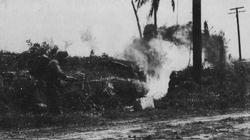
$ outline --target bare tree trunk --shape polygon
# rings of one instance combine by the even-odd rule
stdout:
[[[193,77],[196,82],[199,83],[201,82],[202,63],[202,48],[201,31],[201,0],[193,0]]]
[[[137,11],[134,4],[133,0],[131,0],[131,2],[134,12],[136,19],[139,33],[141,40],[142,38],[142,33],[140,24],[138,16]]]
[[[157,29],[157,12],[155,8],[154,9],[154,24]]]

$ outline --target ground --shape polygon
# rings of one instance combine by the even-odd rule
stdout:
[[[230,111],[226,113],[213,113],[203,113],[203,115],[197,115],[200,113],[192,113],[191,115],[187,115],[183,113],[174,115],[169,113],[166,111],[145,111],[139,115],[136,113],[130,113],[130,116],[124,119],[120,119],[110,120],[106,122],[93,126],[75,126],[75,125],[64,127],[54,127],[35,129],[27,129],[17,130],[1,131],[0,133],[1,139],[42,139],[86,139],[91,140],[102,139],[144,139],[148,140],[153,139],[242,139],[250,139],[250,111]]]

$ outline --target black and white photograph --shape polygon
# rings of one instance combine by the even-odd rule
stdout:
[[[184,140],[250,140],[250,134],[250,0],[244,0],[0,0],[0,140],[15,140],[19,139],[28,140],[173,140],[177,139]]]

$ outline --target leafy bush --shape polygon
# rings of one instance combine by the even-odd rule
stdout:
[[[228,108],[239,107],[241,108],[246,106],[247,98],[249,96],[246,91],[246,75],[249,75],[246,70],[246,65],[237,61],[233,66],[227,65],[225,69],[218,69],[214,68],[212,69],[208,68],[203,70],[202,77],[202,81],[201,85],[195,83],[191,77],[192,71],[192,67],[189,67],[183,70],[184,71],[173,72],[170,77],[169,88],[167,95],[162,99],[157,102],[157,106],[160,108],[175,107],[179,109],[195,110],[210,109],[221,109],[223,110]]]
[[[101,56],[96,56],[93,54],[88,57],[70,57],[64,62],[60,64],[67,75],[72,75],[78,79],[77,81],[67,83],[58,89],[60,92],[58,99],[64,111],[69,112],[80,110],[84,111],[94,109],[101,110],[113,107],[114,108],[118,106],[131,105],[138,98],[144,96],[146,92],[145,85],[141,84],[146,78],[144,74],[137,65],[132,62],[113,58],[105,54]],[[56,46],[52,46],[45,42],[41,43],[32,43],[29,39],[27,43],[30,48],[26,51],[20,54],[1,51],[0,55],[0,59],[3,65],[7,68],[1,70],[0,76],[4,77],[0,80],[2,84],[0,94],[1,98],[0,103],[2,105],[0,109],[3,112],[8,112],[12,111],[17,112],[34,112],[39,113],[44,110],[38,106],[38,103],[46,103],[47,101],[43,94],[46,92],[46,84],[41,80],[35,79],[30,75],[29,68],[29,64],[36,59],[33,59],[38,55],[46,55],[54,59],[59,48]],[[84,81],[84,77],[78,77],[76,73],[81,73],[84,75],[88,82]],[[84,82],[84,90],[81,89]],[[109,95],[114,93],[116,95]],[[111,84],[113,87],[109,87]]]

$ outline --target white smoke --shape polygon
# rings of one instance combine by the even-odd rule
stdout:
[[[159,41],[156,40],[158,39],[153,39],[149,42],[143,40],[137,39],[126,49],[125,50],[124,55],[125,59],[130,60],[128,61],[133,61],[139,65],[144,71],[148,76],[153,77],[159,77],[159,72],[162,68],[163,64],[166,60],[166,55],[162,50],[164,49],[159,45],[157,45]]]
[[[137,63],[144,71],[147,75],[147,85],[149,89],[149,92],[147,93],[147,97],[151,98],[158,99],[162,97],[167,93],[168,87],[169,78],[172,71],[177,71],[182,69],[188,66],[190,59],[190,52],[188,47],[184,46],[177,46],[172,43],[168,41],[165,41],[159,38],[155,39],[153,39],[149,42],[147,47],[146,45],[137,40],[133,42],[125,51],[124,55],[127,60],[133,61]]]
[[[159,77],[153,77],[149,76],[148,79],[147,83],[149,88],[149,93],[148,91],[147,97],[153,97],[154,99],[158,99],[162,97],[167,93],[168,89],[168,84],[170,79],[170,75],[173,71],[177,71],[183,69],[187,67],[189,63],[189,61],[192,56],[190,56],[189,50],[187,47],[181,46],[183,47],[178,46],[178,47],[167,41],[162,41],[164,40],[157,39],[154,44],[156,48],[157,47],[162,48],[161,53],[167,54],[166,55],[166,59],[162,65],[161,69],[158,72]]]
[[[96,49],[96,37],[94,37],[92,31],[89,30],[91,29],[87,29],[87,30],[82,32],[80,38],[83,44],[85,44],[91,48],[89,49],[96,51],[97,47]]]

